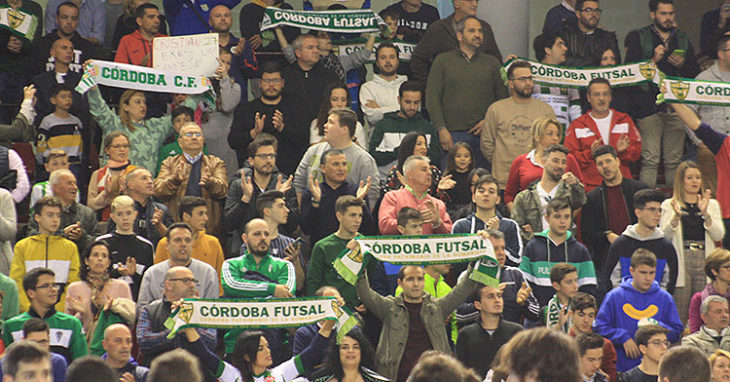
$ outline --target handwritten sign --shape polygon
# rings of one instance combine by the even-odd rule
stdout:
[[[219,46],[217,33],[202,34],[168,37],[158,37],[153,40],[153,68],[174,73],[181,73],[193,75],[213,76],[218,66],[218,60]]]

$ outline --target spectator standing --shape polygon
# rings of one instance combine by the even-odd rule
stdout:
[[[54,59],[49,54],[55,42],[60,39],[70,41],[72,53],[71,61],[67,63],[70,70],[80,75],[84,72],[82,65],[86,60],[94,58],[101,52],[98,46],[96,46],[86,38],[82,37],[78,30],[80,19],[80,10],[76,3],[71,1],[57,2],[57,8],[54,8],[55,16],[55,28],[41,38],[33,48],[35,72],[40,73],[54,70]],[[86,7],[89,2],[85,1],[82,5]]]
[[[662,215],[660,222],[660,228],[673,245],[677,256],[678,268],[676,289],[673,295],[683,324],[687,322],[690,299],[697,292],[701,292],[706,284],[706,276],[704,272],[705,256],[715,250],[715,242],[721,242],[725,234],[725,227],[721,222],[721,212],[719,204],[712,196],[710,190],[702,190],[702,175],[695,162],[685,161],[678,166],[674,183],[674,192],[672,198],[664,200],[661,205]]]
[[[581,114],[580,94],[578,89],[550,86],[544,86],[536,83],[533,87],[533,97],[542,101],[550,105],[561,125],[561,130],[565,131],[572,121],[576,120]],[[545,33],[536,37],[533,43],[536,58],[543,64],[558,66],[563,65],[566,61],[568,47],[562,36],[556,33]]]
[[[219,35],[218,39],[220,48],[231,54],[231,59],[227,69],[228,75],[224,76],[218,75],[224,80],[231,80],[240,87],[239,99],[243,94],[243,99],[246,100],[248,91],[248,79],[256,76],[258,69],[258,63],[254,55],[254,51],[249,42],[244,38],[239,39],[230,32],[232,25],[232,14],[231,9],[224,4],[219,4],[212,8],[210,14],[209,22],[211,29]],[[238,99],[231,97],[227,101],[234,108],[239,104]],[[226,100],[229,96],[221,94],[222,100]]]
[[[106,165],[96,170],[91,174],[87,194],[87,205],[98,213],[101,222],[107,221],[109,217],[111,201],[123,192],[122,184],[126,185],[125,179],[128,174],[137,167],[131,164],[129,158],[129,154],[131,147],[127,135],[120,131],[110,133],[104,138],[103,145],[103,153],[108,157]]]
[[[111,34],[107,32],[106,44],[111,50],[116,50],[121,40],[121,38],[138,30],[135,13],[138,6],[149,2],[149,0],[138,0],[134,1],[128,0],[121,0],[121,12],[117,12],[118,17],[111,25],[113,29]],[[160,14],[160,27],[159,32],[164,35],[168,35],[167,21],[165,15]],[[104,3],[107,8],[107,31],[109,31],[110,26],[110,17],[109,10],[110,4],[115,0],[108,0]]]
[[[598,27],[602,10],[599,6],[599,0],[577,0],[575,3],[575,12],[577,17],[577,21],[576,25],[569,24],[565,26],[563,34],[568,51],[565,64],[569,66],[575,66],[579,67],[590,66],[594,55],[598,52],[602,52],[610,48],[618,53],[618,42],[614,32],[609,32]],[[620,62],[620,56],[616,56],[616,60]]]
[[[721,0],[719,4],[718,8],[708,11],[703,15],[700,28],[700,57],[705,56],[712,59],[719,58],[718,50],[716,50],[716,45],[722,34],[730,28],[728,22],[730,19],[730,1],[726,0]]]
[[[591,80],[588,86],[587,95],[591,110],[572,122],[566,133],[565,145],[575,157],[580,165],[587,191],[591,190],[602,183],[602,179],[597,170],[593,155],[593,151],[601,145],[610,145],[615,148],[621,162],[622,177],[631,178],[630,163],[639,160],[642,144],[642,139],[632,119],[627,115],[611,108],[613,90],[608,80],[599,78]]]
[[[106,24],[106,14],[104,6],[101,0],[70,0],[76,6],[79,11],[78,16],[78,33],[94,45],[101,45],[105,42]],[[56,29],[60,29],[63,21],[58,19],[59,11],[59,6],[69,0],[50,0],[46,3],[45,12],[45,29],[46,33],[51,33]]]
[[[382,42],[375,51],[376,65],[378,73],[374,74],[373,79],[364,83],[360,89],[359,102],[364,115],[369,127],[368,131],[372,132],[375,127],[383,118],[384,114],[396,111],[400,109],[399,97],[400,87],[409,79],[404,75],[398,74],[400,62],[398,49],[391,42]],[[410,0],[420,4],[422,0]],[[424,3],[422,6],[433,7]]]
[[[439,13],[436,7],[425,3],[421,0],[402,0],[387,7],[386,10],[395,11],[399,15],[396,33],[403,36],[402,40],[409,43],[418,44],[425,34],[430,26],[440,19]]]
[[[165,37],[159,32],[160,24],[160,14],[157,6],[150,3],[139,5],[135,11],[136,20],[139,27],[132,33],[123,37],[120,41],[114,60],[116,62],[149,67],[153,67],[152,40],[156,37]]]
[[[439,141],[445,151],[451,150],[455,142],[467,142],[475,153],[479,151],[479,136],[485,129],[485,113],[492,104],[509,95],[500,76],[501,63],[497,58],[480,50],[485,33],[484,26],[475,16],[464,16],[456,25],[457,48],[447,51],[436,56],[429,72],[426,90],[426,103],[432,122],[439,133]],[[486,158],[478,155],[475,161],[477,166],[486,167]],[[415,54],[411,64],[416,65]],[[467,3],[465,0],[456,1]]]
[[[694,78],[699,72],[693,48],[686,33],[675,27],[675,5],[673,0],[650,0],[648,3],[652,24],[629,33],[625,38],[626,62],[632,62],[652,60],[660,71],[668,76]],[[634,118],[642,138],[642,164],[639,179],[653,188],[656,184],[660,156],[664,161],[665,182],[671,187],[677,166],[680,164],[686,135],[684,127],[677,116],[666,111],[665,106],[657,106],[655,102],[658,89],[653,83],[640,86],[637,90],[641,94],[637,98]]]
[[[542,28],[543,33],[560,33],[564,31],[565,24],[570,24],[574,25],[577,24],[577,17],[575,9],[576,4],[576,0],[563,0],[561,3],[551,8],[546,14],[543,29]]]
[[[552,108],[547,104],[532,97],[534,83],[531,70],[531,65],[527,62],[519,61],[513,63],[507,71],[508,83],[511,92],[511,96],[493,103],[487,110],[484,127],[481,131],[480,146],[483,156],[490,161],[492,174],[499,183],[500,191],[505,188],[508,178],[511,163],[520,155],[528,153],[534,134],[532,127],[534,120],[541,117],[555,118]]]
[[[430,25],[414,50],[410,63],[411,71],[410,79],[418,81],[424,86],[429,74],[431,65],[439,54],[453,50],[459,47],[456,25],[468,16],[475,17],[477,12],[478,3],[467,0],[455,0],[454,5],[454,13],[446,18],[436,21]],[[502,57],[495,40],[491,26],[483,20],[478,20],[481,25],[483,39],[478,45],[480,51],[493,56],[501,63]]]
[[[163,0],[165,14],[169,21],[170,27],[170,32],[173,36],[197,34],[210,32],[211,28],[207,21],[211,11],[216,5],[226,5],[230,10],[240,3],[240,0],[198,0],[194,1],[184,0]]]

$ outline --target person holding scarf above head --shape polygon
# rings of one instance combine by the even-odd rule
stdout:
[[[104,138],[114,131],[124,131],[128,136],[130,145],[134,147],[134,151],[130,151],[129,159],[138,166],[153,171],[156,167],[159,150],[166,138],[174,133],[170,115],[157,118],[145,119],[147,109],[145,93],[130,88],[122,94],[119,102],[118,115],[115,115],[103,99],[97,85],[89,89],[88,95],[90,112],[102,130]],[[181,104],[195,110],[199,102],[207,100],[202,94],[197,94],[189,97]],[[85,72],[88,65],[94,61],[87,61],[84,65]]]

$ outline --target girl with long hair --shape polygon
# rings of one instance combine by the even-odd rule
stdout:
[[[324,92],[327,96],[323,101],[321,105],[316,119],[312,121],[310,128],[310,146],[318,143],[324,141],[324,127],[329,116],[330,110],[340,108],[346,108],[350,106],[351,99],[350,94],[345,84],[340,82],[334,82],[327,87]],[[367,151],[368,145],[368,139],[362,124],[358,121],[354,132],[353,141],[362,147]]]

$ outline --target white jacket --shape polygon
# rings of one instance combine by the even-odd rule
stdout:
[[[409,79],[404,75],[397,75],[395,80],[391,81],[386,81],[382,76],[375,74],[372,80],[366,82],[361,86],[359,96],[360,105],[371,130],[383,117],[385,113],[391,112],[399,110],[398,96],[400,85]],[[369,100],[375,100],[380,107],[378,108],[370,108],[365,105]]]
[[[675,229],[671,226],[671,221],[675,213],[669,198],[665,200],[661,205],[662,213],[660,223],[660,228],[664,233],[665,237],[672,242],[677,254],[678,266],[678,271],[676,287],[684,287],[685,275],[684,249],[682,225],[681,220]],[[719,204],[716,199],[710,199],[708,206],[708,212],[711,217],[711,226],[707,227],[705,221],[705,257],[715,249],[715,242],[722,240],[725,234],[725,227],[723,222]]]

